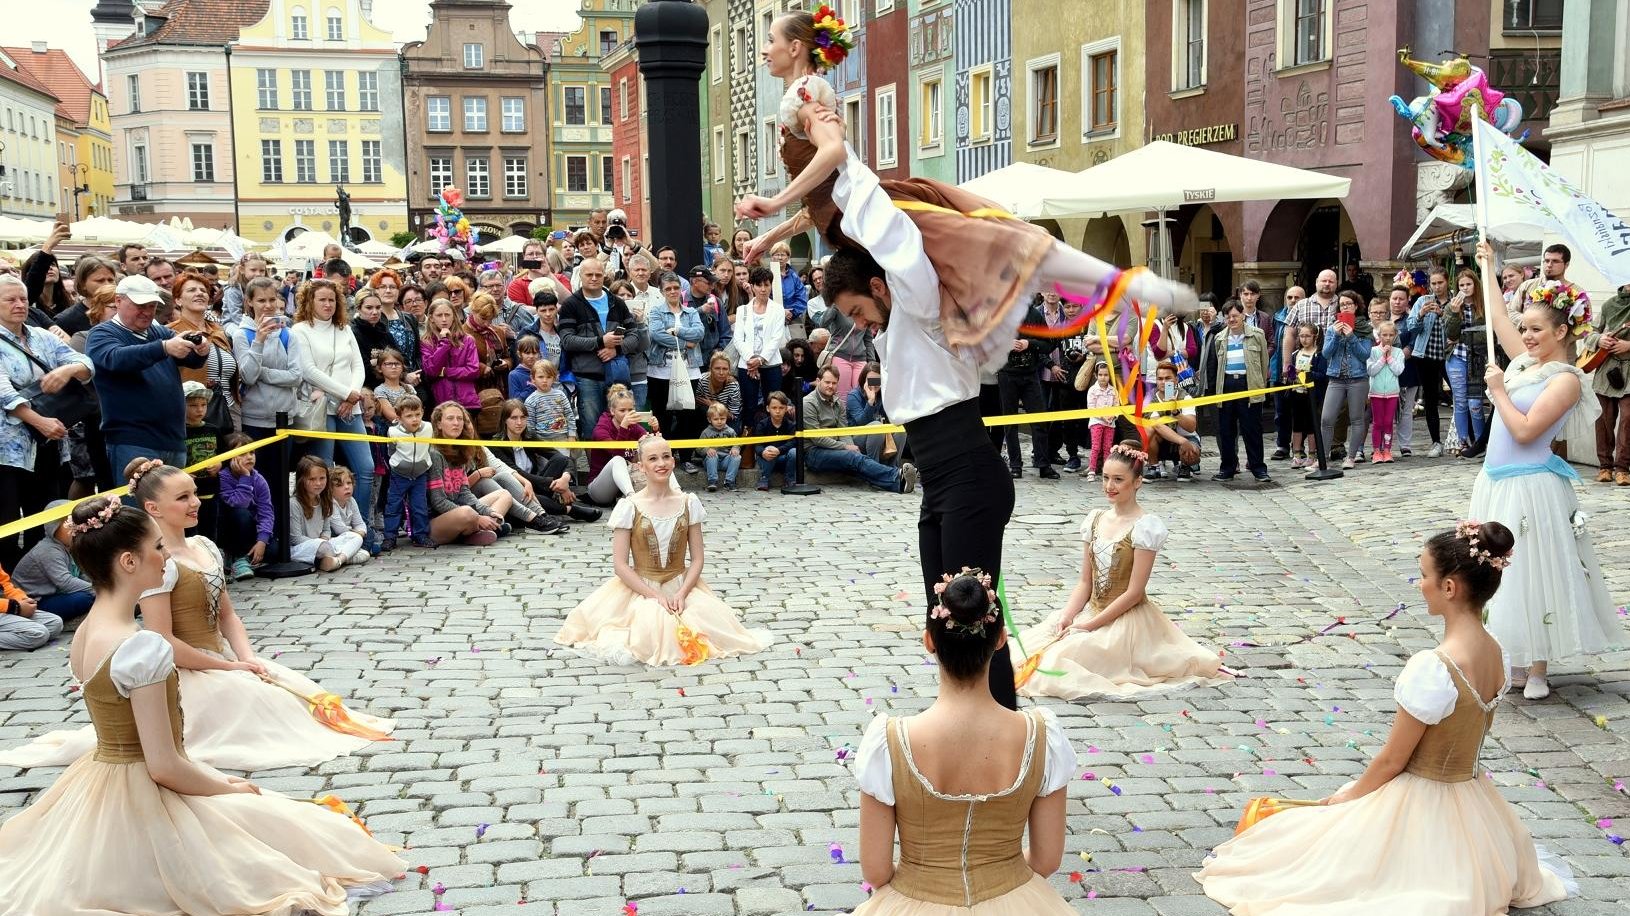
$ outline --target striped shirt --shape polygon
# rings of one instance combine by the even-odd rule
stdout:
[[[536,390],[526,398],[525,403],[529,429],[542,439],[554,441],[569,440],[576,425],[571,401],[564,390],[557,385],[548,391]]]

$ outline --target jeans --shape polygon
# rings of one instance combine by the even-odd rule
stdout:
[[[855,443],[868,458],[881,463],[898,466],[906,452],[906,437],[904,433],[857,435],[853,437]],[[883,456],[889,435],[894,439],[895,454],[886,460]],[[880,420],[865,425],[883,425]]]
[[[753,379],[746,369],[738,368],[736,374],[742,397],[741,417],[744,424],[750,426],[756,423],[765,406],[765,399],[769,392],[781,389],[783,378],[782,366],[760,366],[758,379]]]
[[[388,541],[394,541],[400,528],[405,501],[411,535],[415,542],[424,542],[430,539],[430,521],[427,502],[428,472],[413,478],[394,473],[390,473],[381,537]]]
[[[579,414],[579,439],[586,441],[592,440],[593,432],[601,414],[606,410],[605,392],[607,387],[602,379],[590,379],[579,376],[577,380],[577,402]]]
[[[229,562],[238,558],[246,556],[255,543],[258,535],[254,507],[237,507],[222,503],[217,508],[217,518],[214,539]]]
[[[108,442],[106,446],[111,467],[117,485],[123,485],[125,481],[124,473],[128,463],[136,458],[157,458],[169,465],[182,468],[187,465],[185,449],[177,450],[168,450],[146,445]]]
[[[793,482],[796,475],[796,448],[783,448],[774,460],[763,457],[763,447],[760,448],[757,454],[756,462],[759,474],[759,486],[768,487],[770,483],[771,475],[778,470],[782,473],[786,482]]]
[[[805,461],[810,470],[824,472],[841,472],[861,477],[874,488],[890,492],[899,492],[901,488],[901,478],[898,470],[867,458],[861,451],[842,448],[810,447]]]
[[[354,475],[356,483],[354,496],[359,507],[371,507],[374,464],[372,453],[367,442],[350,440],[311,440],[313,444],[309,453],[333,464],[337,445],[343,463]],[[361,434],[366,432],[361,416],[361,410],[353,411],[351,418],[343,420],[332,414],[327,417],[327,427],[328,431]],[[371,532],[366,540],[371,541],[377,532]]]
[[[647,380],[634,381],[630,385],[631,391],[635,400],[636,410],[643,411],[648,410],[648,384]]]
[[[719,473],[722,464],[724,473],[723,482],[731,486],[735,485],[740,468],[742,459],[738,449],[716,449],[705,457],[704,463],[707,481],[711,484],[719,480]]]
[[[27,651],[44,646],[63,631],[63,621],[54,614],[37,609],[32,617],[26,618],[19,615],[0,615],[0,651],[22,650]]]
[[[49,595],[38,599],[38,610],[47,612],[65,620],[75,618],[86,614],[94,602],[94,592],[90,590]]]
[[[1456,437],[1466,443],[1472,443],[1482,436],[1483,423],[1482,400],[1468,398],[1468,364],[1463,358],[1452,357],[1444,364],[1451,390]]]
[[[1239,471],[1238,450],[1238,438],[1244,438],[1247,468],[1254,475],[1259,476],[1268,473],[1263,454],[1264,446],[1261,428],[1261,405],[1244,397],[1220,403],[1218,444],[1220,457],[1219,474],[1234,475]],[[1235,393],[1247,391],[1249,386],[1244,375],[1230,375],[1225,377],[1223,393]]]

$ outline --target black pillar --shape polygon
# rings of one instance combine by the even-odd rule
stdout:
[[[651,220],[646,239],[650,244],[674,246],[681,272],[702,261],[701,127],[699,109],[700,80],[708,49],[708,21],[706,9],[688,0],[648,0],[635,14],[634,39],[639,68],[646,85],[647,134],[645,141],[650,158]]]

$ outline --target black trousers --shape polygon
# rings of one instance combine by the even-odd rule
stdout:
[[[49,501],[56,498],[55,476],[36,475],[35,471],[9,466],[0,466],[0,525],[43,510]],[[15,570],[17,564],[26,551],[43,537],[43,529],[38,526],[12,536],[0,544],[0,565],[7,571]],[[55,443],[37,448],[36,467],[56,468],[57,448]],[[42,478],[50,481],[50,485],[42,485]]]
[[[531,483],[537,501],[548,515],[567,515],[567,507],[559,501],[551,487],[552,483],[570,468],[570,458],[560,451],[553,449],[531,449],[530,456],[534,462],[532,472],[525,472],[511,467],[513,473]]]
[[[1046,406],[1041,383],[1034,369],[1021,372],[997,372],[1002,413],[1006,415],[1016,414],[1021,405],[1026,413],[1037,414],[1045,412]],[[1030,424],[1033,467],[1040,468],[1050,466],[1051,451],[1048,445],[1048,424]],[[1009,464],[1013,469],[1023,467],[1020,439],[1017,425],[1007,425],[1004,432]]]
[[[651,411],[657,418],[662,433],[668,438],[677,439],[695,438],[705,421],[705,414],[699,409],[684,411],[669,410],[667,406],[672,380],[647,377],[647,397]],[[694,392],[695,383],[681,381],[681,384],[691,384]]]
[[[1292,425],[1290,392],[1280,392],[1273,395],[1274,403],[1274,419],[1276,434],[1276,444],[1278,449],[1289,452],[1291,445],[1293,429]],[[1271,384],[1279,384],[1276,380]]]
[[[1441,443],[1439,408],[1445,378],[1445,361],[1441,359],[1430,359],[1419,356],[1418,365],[1421,399],[1427,427],[1432,443]]]
[[[999,454],[982,434],[978,400],[969,400],[906,424],[907,434],[917,461],[923,495],[918,527],[920,557],[927,611],[939,603],[933,588],[945,573],[960,571],[964,566],[979,567],[990,574],[994,583],[1000,576],[1004,533],[1015,504],[1014,486]],[[1018,708],[1012,663],[1006,647],[997,650],[990,665],[990,687],[993,697],[1006,708]]]
[[[1238,449],[1238,437],[1244,437],[1248,469],[1254,474],[1266,473],[1263,451],[1264,447],[1261,426],[1261,405],[1251,403],[1245,397],[1219,404],[1219,428],[1218,440],[1220,459],[1219,473],[1234,474],[1239,472]],[[1243,392],[1249,389],[1246,376],[1225,376],[1223,393]]]

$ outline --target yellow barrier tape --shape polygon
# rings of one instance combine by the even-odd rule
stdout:
[[[217,455],[205,461],[184,468],[189,474],[289,438],[387,443],[404,441],[437,445],[462,446],[473,445],[574,450],[600,449],[629,450],[637,444],[633,441],[498,441],[410,437],[391,437],[368,434],[290,429],[278,431],[275,435]],[[1304,375],[1297,383],[1144,405],[1143,415],[1135,417],[1136,407],[1124,405],[983,418],[984,425],[991,427],[1067,421],[1125,415],[1134,425],[1148,426],[1172,423],[1176,417],[1151,417],[1147,414],[1207,406],[1228,401],[1311,387]],[[0,539],[12,537],[23,531],[67,517],[81,500],[33,514],[0,527]],[[731,438],[668,440],[676,448],[724,448],[784,441],[788,436],[743,436]],[[794,436],[807,439],[905,432],[904,426],[896,424],[804,430]],[[88,499],[108,496],[121,497],[128,494],[127,486],[98,493]]]

